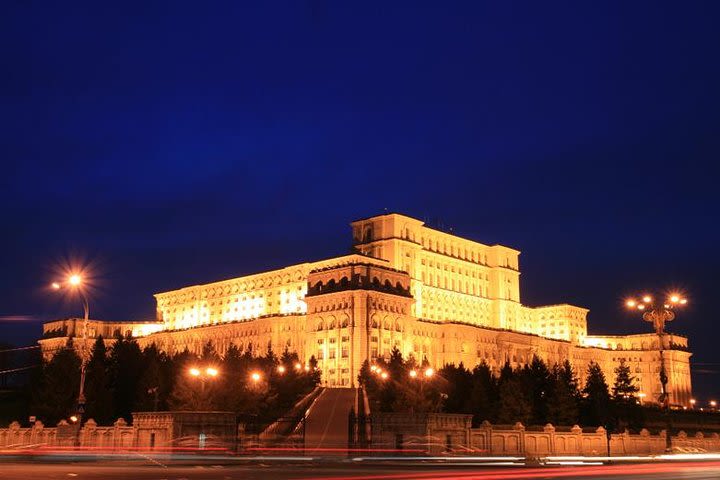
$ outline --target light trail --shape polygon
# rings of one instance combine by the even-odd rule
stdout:
[[[656,463],[591,466],[528,468],[496,469],[470,472],[466,471],[421,472],[417,473],[385,474],[332,477],[296,477],[297,480],[390,480],[396,479],[411,480],[449,480],[453,479],[474,480],[496,480],[573,478],[592,477],[631,476],[675,473],[679,474],[686,473],[691,470],[712,469],[720,469],[720,462],[674,462],[670,463]],[[716,476],[720,472],[715,471]]]
[[[17,351],[21,351],[33,349],[38,349],[41,347],[38,345],[36,346],[31,346],[19,347],[7,349],[0,350],[0,353],[12,352]]]
[[[40,367],[42,365],[33,365],[31,366],[21,367],[10,369],[0,371],[0,375],[18,372]]]

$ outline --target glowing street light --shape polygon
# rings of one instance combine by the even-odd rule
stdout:
[[[192,367],[187,370],[188,374],[193,377],[205,379],[206,378],[213,378],[219,376],[219,370],[214,367],[208,367],[202,368],[196,367]]]
[[[386,380],[388,377],[388,373],[384,371],[383,370],[380,374],[380,377],[384,380]]]
[[[715,400],[711,400],[709,403],[710,406],[714,409],[716,408],[717,404],[717,403]]]
[[[428,367],[424,372],[425,377],[429,378],[433,376],[435,373],[434,369],[430,367]]]
[[[219,375],[219,371],[216,367],[209,366],[202,368],[196,366],[188,368],[187,372],[190,376],[200,381],[200,396],[203,407],[207,407],[208,400],[205,398],[206,382],[208,379],[213,380]]]
[[[84,315],[83,318],[82,341],[80,354],[81,358],[80,373],[80,381],[77,402],[77,413],[73,415],[78,423],[81,423],[85,407],[86,398],[84,393],[87,362],[88,355],[86,351],[87,347],[88,326],[89,318],[89,304],[84,289],[84,283],[82,274],[75,272],[69,274],[64,282],[60,282],[56,281],[51,283],[51,288],[56,291],[66,289],[70,289],[78,293],[82,302]],[[79,446],[79,429],[76,442]]]
[[[261,380],[261,376],[259,372],[253,372],[252,371],[251,376],[252,381],[256,383],[260,381]]]
[[[409,375],[412,378],[416,378],[418,374],[416,370],[412,369],[414,370],[410,370]]]
[[[659,340],[660,370],[661,394],[659,398],[659,402],[664,408],[668,425],[667,432],[671,431],[670,405],[670,398],[667,389],[668,376],[665,366],[664,351],[665,347],[664,342],[666,323],[674,320],[676,315],[673,309],[687,304],[687,300],[678,293],[671,293],[666,296],[666,301],[655,304],[653,298],[650,294],[643,294],[641,303],[632,298],[627,299],[625,303],[628,308],[632,309],[636,309],[642,312],[642,318],[646,321],[652,323]],[[672,451],[671,436],[668,432],[666,436],[666,451]]]
[[[691,406],[694,408],[696,403],[696,399],[692,398],[691,397],[690,402]]]
[[[298,362],[294,365],[295,370],[301,370],[302,368],[302,364]]]
[[[285,373],[286,369],[284,365],[279,365],[277,368],[278,373],[283,374]]]

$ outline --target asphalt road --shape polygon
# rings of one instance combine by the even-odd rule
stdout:
[[[242,479],[247,480],[303,479],[334,480],[346,479],[363,480],[446,480],[455,479],[470,480],[551,479],[650,479],[670,480],[691,479],[720,479],[720,462],[688,462],[587,466],[539,467],[455,466],[406,462],[389,463],[341,462],[303,462],[259,461],[230,465],[217,465],[207,464],[200,466],[121,463],[107,464],[59,464],[11,463],[0,460],[0,479],[84,479],[193,480],[197,479],[220,480]]]

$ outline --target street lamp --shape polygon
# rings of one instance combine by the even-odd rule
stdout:
[[[690,403],[693,409],[694,408],[695,408],[696,403],[696,399],[692,398],[690,399]]]
[[[200,387],[201,405],[206,408],[206,401],[205,397],[206,381],[208,379],[213,379],[218,376],[219,372],[217,368],[209,366],[208,367],[200,368],[196,366],[188,369],[187,373],[192,377],[196,378],[200,380]]]
[[[200,400],[197,406],[199,411],[201,406],[204,410],[210,409],[205,395],[206,383],[208,379],[215,379],[220,373],[218,369],[212,366],[208,366],[201,368],[196,366],[188,369],[188,374],[192,377],[200,380]],[[205,423],[204,416],[201,415],[200,431],[198,435],[198,445],[201,449],[205,448],[205,443],[206,435],[204,430],[205,428]],[[156,397],[156,404],[157,402],[157,395]]]
[[[81,362],[80,375],[80,382],[77,403],[77,414],[72,416],[77,417],[76,423],[80,426],[85,408],[85,404],[86,400],[84,390],[86,374],[87,354],[86,350],[87,346],[87,340],[89,316],[89,303],[84,288],[84,282],[82,274],[77,272],[69,274],[64,282],[52,282],[51,289],[58,291],[66,289],[79,293],[82,303],[84,312],[84,316],[82,332],[82,343],[80,351]]]
[[[643,295],[639,301],[633,298],[626,300],[626,306],[631,309],[636,309],[642,313],[642,318],[646,321],[652,323],[659,340],[660,368],[661,395],[658,400],[660,404],[664,407],[667,418],[668,427],[666,431],[666,451],[670,452],[672,447],[671,440],[670,398],[667,389],[668,376],[665,366],[664,351],[664,347],[665,327],[666,323],[674,320],[676,316],[674,310],[687,304],[687,299],[682,297],[679,293],[672,293],[667,295],[664,302],[658,302],[649,294]]]

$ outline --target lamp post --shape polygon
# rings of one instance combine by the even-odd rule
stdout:
[[[670,293],[664,302],[656,303],[654,297],[648,294],[643,295],[639,300],[631,298],[626,301],[626,307],[642,312],[642,318],[646,321],[652,323],[654,329],[659,341],[660,369],[659,375],[661,384],[661,394],[658,399],[659,403],[664,407],[667,422],[666,437],[666,451],[670,453],[672,449],[671,432],[670,400],[669,393],[667,387],[668,378],[665,365],[664,350],[665,350],[664,339],[666,334],[665,329],[666,323],[674,320],[676,316],[674,309],[687,305],[687,299],[676,293]]]
[[[87,340],[89,316],[89,304],[83,288],[84,284],[84,279],[80,273],[71,273],[64,282],[52,282],[51,287],[57,291],[67,289],[78,293],[82,302],[84,313],[82,332],[82,345],[80,350],[81,354],[80,382],[77,403],[77,412],[74,416],[79,427],[80,427],[85,408],[85,404],[86,400],[84,390],[86,374],[87,358],[88,356],[86,351],[87,345]]]
[[[193,367],[188,370],[188,374],[192,377],[196,378],[200,380],[200,390],[201,402],[204,406],[205,402],[205,388],[207,379],[213,379],[217,376],[219,372],[216,368],[212,367],[199,368],[197,367]]]
[[[200,380],[200,405],[207,409],[205,394],[206,379],[214,379],[220,373],[215,367],[209,366],[204,368],[194,367],[188,368],[188,374],[192,377],[196,378]],[[204,431],[205,425],[205,416],[201,412],[200,417],[201,421],[200,426],[200,431],[198,437],[198,448],[203,449],[205,448],[206,435]]]
[[[414,369],[410,370],[409,375],[413,380],[417,380],[419,383],[419,399],[420,405],[424,404],[425,398],[425,381],[430,380],[434,376],[435,372],[433,368],[427,367],[421,372]],[[414,413],[413,408],[411,408],[411,413]]]

